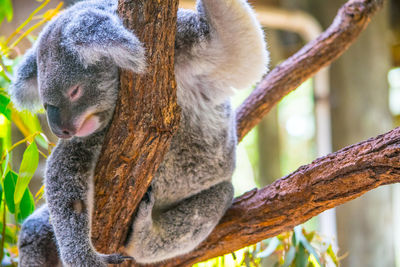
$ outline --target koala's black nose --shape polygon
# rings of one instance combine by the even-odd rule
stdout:
[[[50,124],[57,125],[61,121],[60,116],[60,109],[58,107],[48,104],[47,103],[46,108],[48,119]]]
[[[47,104],[46,110],[47,112],[48,121],[51,129],[54,134],[60,138],[68,138],[72,137],[75,133],[72,127],[68,125],[64,122],[63,121],[61,117],[61,113],[59,108],[55,106]]]

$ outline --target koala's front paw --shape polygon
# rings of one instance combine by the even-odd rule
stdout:
[[[143,195],[142,201],[145,202],[149,203],[154,202],[154,198],[152,192],[152,186],[150,185],[147,190],[144,196]]]
[[[90,253],[90,255],[80,255],[76,257],[70,256],[72,257],[65,258],[65,255],[63,258],[63,266],[72,267],[90,267],[94,266],[99,267],[107,267],[108,265],[106,261],[103,258],[101,254],[94,253]]]
[[[127,260],[132,260],[133,258],[129,256],[125,256],[120,254],[102,254],[95,252],[84,255],[80,255],[79,257],[70,257],[66,260],[65,258],[63,261],[64,265],[62,266],[75,267],[107,267],[109,263],[110,264],[120,264]]]
[[[108,264],[122,264],[124,261],[129,260],[133,260],[133,257],[121,255],[122,254],[116,254],[104,255],[105,254],[101,255],[102,259]]]

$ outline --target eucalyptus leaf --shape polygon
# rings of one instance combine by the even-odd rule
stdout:
[[[2,179],[3,181],[5,177],[9,170],[10,158],[9,153],[7,153],[4,161],[2,165],[2,169],[3,171],[2,175]]]
[[[25,191],[20,203],[19,209],[18,220],[21,222],[31,214],[32,214],[35,209],[35,204],[33,196],[29,190],[28,187]]]
[[[275,237],[270,240],[270,241],[267,248],[263,251],[257,254],[257,257],[261,258],[265,258],[269,256],[274,252],[275,252],[277,248],[281,242],[277,237]]]
[[[37,115],[32,113],[28,111],[22,111],[17,113],[22,122],[29,132],[29,136],[37,132],[42,132],[42,129]],[[39,135],[35,137],[35,141],[42,147],[46,149],[48,149],[48,145],[46,140],[40,135]]]
[[[14,238],[14,234],[7,225],[6,227],[5,232],[5,241],[9,243],[13,243],[15,242]],[[0,221],[0,237],[3,232],[3,229],[4,225],[2,221]]]
[[[301,225],[294,227],[294,233],[293,237],[294,236],[296,241],[294,245],[297,246],[299,245],[300,239],[305,238],[302,231],[302,227]]]
[[[337,257],[334,251],[333,250],[332,245],[330,245],[327,250],[328,251],[326,251],[329,256],[332,260],[335,265],[335,266],[339,266],[339,262]]]
[[[14,214],[15,213],[15,209],[14,196],[15,188],[18,177],[18,176],[15,172],[11,171],[8,171],[7,174],[6,174],[3,182],[5,195],[6,204],[10,213]]]
[[[305,237],[302,234],[299,238],[300,242],[310,254],[312,254],[315,258],[315,259],[320,266],[323,266],[320,261],[319,258],[319,257],[315,250]]]
[[[0,208],[2,203],[3,197],[2,198],[3,193],[3,187],[0,183]]]
[[[285,260],[282,266],[283,267],[289,267],[292,263],[295,258],[296,252],[296,248],[293,246],[291,246],[289,250],[286,254],[285,256]]]
[[[8,105],[10,102],[10,100],[6,95],[0,94],[0,113],[4,115],[8,120],[11,120],[11,111],[8,107]]]
[[[299,244],[298,249],[296,254],[295,265],[297,267],[306,267],[308,262],[308,254],[307,254],[305,249],[303,245],[301,244]]]
[[[6,204],[10,213],[15,214],[18,210],[18,220],[21,221],[27,217],[32,214],[35,208],[34,199],[28,188],[25,189],[23,196],[20,203],[14,202],[14,196],[17,182],[19,178],[17,174],[13,171],[9,171],[6,176],[4,180],[4,189]]]
[[[246,267],[250,267],[250,260],[249,255],[247,252],[245,255],[245,263]]]
[[[6,17],[7,21],[11,21],[11,20],[13,16],[13,11],[12,4],[11,0],[0,0],[0,24]]]
[[[14,195],[14,202],[19,204],[27,187],[37,168],[39,160],[39,155],[36,143],[32,142],[24,152],[23,157],[20,168],[17,182]]]

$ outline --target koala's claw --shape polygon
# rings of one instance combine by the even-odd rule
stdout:
[[[151,200],[152,195],[151,197],[152,191],[152,186],[150,185],[147,190],[145,194],[142,199],[142,201],[145,201],[146,203],[150,203],[152,199]]]
[[[104,255],[102,256],[104,261],[108,264],[120,264],[127,260],[132,260],[135,258],[128,256],[127,256],[120,254],[112,254],[108,255]]]

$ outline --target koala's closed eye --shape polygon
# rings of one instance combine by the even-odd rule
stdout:
[[[68,91],[68,96],[71,101],[75,101],[79,99],[82,95],[83,91],[82,93],[82,87],[78,85],[73,87]]]

